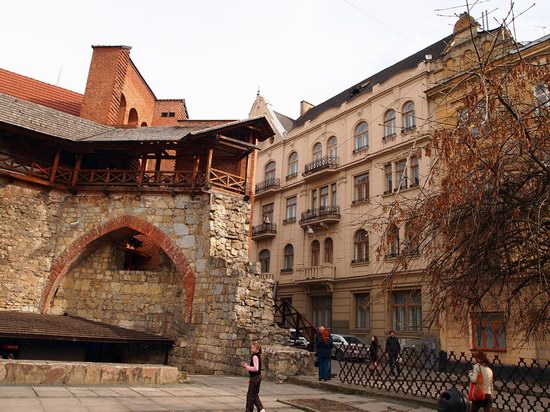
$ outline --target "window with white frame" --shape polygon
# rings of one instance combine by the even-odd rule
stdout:
[[[286,199],[286,214],[285,221],[289,221],[288,222],[297,220],[296,219],[297,205],[297,196],[293,196]]]
[[[322,158],[322,144],[319,142],[318,142],[314,144],[312,151],[313,159],[314,161],[321,160]]]
[[[268,203],[270,204],[263,205],[262,208],[262,217],[263,223],[268,224],[274,223],[273,222],[274,203]]]
[[[265,167],[265,180],[268,181],[272,181],[275,179],[276,167],[276,163],[273,161],[271,161],[267,163]]]
[[[384,193],[387,194],[392,192],[393,185],[393,181],[392,164],[385,164],[384,168],[385,184],[385,188]]]
[[[294,261],[294,248],[292,244],[287,244],[284,249],[283,252],[284,259],[283,266],[283,271],[289,272],[288,271],[293,271]]]
[[[335,136],[331,136],[327,141],[327,156],[332,159],[336,159],[337,157],[337,140]]]
[[[362,329],[371,329],[370,297],[370,293],[356,293],[355,296],[355,328]]]
[[[359,151],[368,149],[368,122],[360,122],[355,129],[354,138],[354,153]]]
[[[392,292],[390,297],[392,328],[396,333],[403,332],[420,332],[422,329],[422,313],[421,294],[420,290],[408,290],[404,291],[398,291]]]
[[[365,202],[369,200],[369,173],[365,173],[354,177],[354,198],[353,203],[358,203]]]
[[[352,263],[360,263],[369,261],[369,239],[367,231],[363,229],[359,229],[355,234],[354,239],[354,258]]]
[[[397,183],[396,187],[402,190],[407,188],[407,163],[405,159],[398,161],[396,165],[396,173]]]
[[[396,134],[396,114],[394,110],[389,110],[385,113],[384,118],[384,138],[390,138],[395,136]]]
[[[415,110],[415,106],[413,102],[409,100],[403,107],[403,129],[404,131],[408,131],[414,129],[416,126]]]
[[[287,179],[290,179],[297,176],[298,174],[298,156],[297,152],[293,152],[289,155],[288,162],[288,170]]]

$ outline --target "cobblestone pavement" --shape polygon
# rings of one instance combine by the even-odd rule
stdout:
[[[0,412],[67,412],[172,411],[244,411],[248,380],[244,377],[213,376],[195,375],[190,377],[191,383],[187,384],[158,386],[38,386],[23,385],[0,386]],[[288,383],[280,384],[263,380],[260,393],[266,412],[287,412],[301,410],[288,404],[297,399],[325,399],[335,401],[363,411],[377,412],[396,411],[428,412],[432,410],[385,400],[333,392],[326,390],[306,387]]]

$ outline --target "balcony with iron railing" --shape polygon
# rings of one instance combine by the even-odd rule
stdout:
[[[333,172],[337,169],[338,165],[338,156],[326,156],[315,160],[305,165],[304,170],[302,174],[305,177],[322,174],[321,172],[325,172],[323,174],[327,172]]]
[[[252,226],[252,240],[260,240],[274,237],[277,233],[277,229],[276,224],[272,223],[261,223],[263,224]]]
[[[255,185],[255,192],[256,196],[280,189],[280,179],[278,178],[271,178],[259,183]]]
[[[340,212],[338,206],[325,206],[313,209],[309,209],[304,212],[302,212],[301,217],[299,224],[303,227],[314,224],[318,224],[322,223],[327,224],[339,222],[341,218]]]
[[[315,266],[300,268],[294,272],[294,282],[305,282],[328,281],[334,281],[336,274],[336,267],[332,264],[327,263],[317,266]]]

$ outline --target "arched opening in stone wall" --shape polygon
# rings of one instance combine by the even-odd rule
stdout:
[[[129,112],[128,119],[128,125],[137,127],[138,123],[138,113],[136,109],[135,108],[131,108]]]
[[[137,217],[127,215],[119,217],[91,230],[70,244],[52,264],[52,270],[43,297],[42,312],[61,315],[66,314],[113,325],[173,337],[178,335],[180,326],[190,321],[195,282],[194,275],[184,256],[174,242],[155,226]]]
[[[126,100],[124,94],[121,94],[120,102],[119,106],[118,117],[118,124],[122,125],[123,124],[125,123],[126,107]]]

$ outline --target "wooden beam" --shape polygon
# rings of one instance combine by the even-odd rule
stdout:
[[[210,178],[211,168],[213,156],[213,148],[209,148],[208,153],[206,168],[206,182],[204,183],[209,184],[210,182]]]
[[[145,155],[141,160],[140,168],[138,178],[138,187],[141,187],[143,183],[143,180],[147,164],[147,158]]]
[[[79,171],[80,171],[82,160],[83,155],[80,152],[77,156],[76,164],[73,173],[71,184],[71,186],[76,186]]]
[[[61,153],[61,149],[59,148],[57,148],[51,174],[49,182],[52,183],[54,183],[57,170],[59,163]]]
[[[250,149],[254,149],[255,150],[259,148],[256,145],[236,139],[225,136],[220,136],[219,140],[221,141],[219,142],[224,142],[243,147]]]
[[[196,187],[197,185],[197,179],[200,163],[200,156],[196,156],[192,174],[192,183],[193,187]]]

